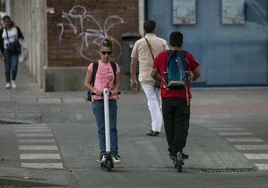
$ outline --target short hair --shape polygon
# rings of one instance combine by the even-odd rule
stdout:
[[[100,46],[100,50],[102,47],[107,47],[111,48],[112,51],[112,42],[110,37],[106,37],[102,42]]]
[[[144,22],[144,31],[147,33],[153,33],[154,30],[156,26],[156,22],[153,20],[148,20]]]
[[[181,47],[183,43],[183,34],[181,32],[175,31],[176,32],[172,32],[169,37],[169,42],[171,46],[176,47]]]

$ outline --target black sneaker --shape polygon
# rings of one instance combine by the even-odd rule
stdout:
[[[182,153],[182,159],[189,159],[189,155],[188,155],[184,153]]]
[[[189,159],[189,155],[182,153],[182,158],[183,160],[188,159]],[[175,160],[176,158],[176,156],[171,154],[170,152],[169,155],[171,160]]]
[[[157,132],[150,130],[152,131],[150,131],[147,133],[145,134],[148,136],[159,136],[159,132]]]

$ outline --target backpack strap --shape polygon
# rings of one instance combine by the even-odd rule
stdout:
[[[187,51],[182,50],[179,54],[180,59],[181,57],[182,63],[183,65],[185,70],[187,71],[188,66],[188,62],[186,58],[186,53]]]
[[[116,76],[116,67],[117,69],[116,64],[117,63],[110,61],[113,71],[114,75],[114,82],[115,84]]]
[[[93,69],[91,81],[91,85],[94,86],[95,80],[96,75],[98,67],[98,62],[94,62],[93,65]]]
[[[169,65],[169,61],[172,56],[173,56],[173,52],[175,51],[171,50],[167,50],[168,54],[167,58],[164,69],[164,72],[167,72],[167,68]]]
[[[93,69],[91,81],[91,85],[94,86],[96,75],[98,68],[98,62],[94,62],[93,65]],[[113,71],[114,75],[114,79],[115,77],[114,81],[115,83],[116,77],[116,63],[111,61],[110,61]]]

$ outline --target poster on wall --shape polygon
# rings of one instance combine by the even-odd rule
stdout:
[[[173,9],[173,24],[196,24],[196,0],[173,0],[173,5],[172,3]]]
[[[221,17],[222,21],[221,19],[222,24],[245,24],[245,0],[222,0],[221,9],[222,16]]]

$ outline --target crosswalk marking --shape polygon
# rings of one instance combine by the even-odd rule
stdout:
[[[252,133],[246,132],[217,132],[218,135],[225,136],[234,136],[249,135],[254,135]]]
[[[43,134],[36,134],[38,133],[34,134],[25,134],[19,133],[15,135],[18,137],[54,137],[53,134],[49,133],[45,134],[41,133]]]
[[[17,139],[17,142],[20,143],[55,143],[55,139]]]
[[[268,159],[268,154],[267,153],[265,154],[243,154],[247,159],[251,160],[255,160],[266,159],[264,160]]]
[[[46,169],[63,169],[63,163],[57,162],[62,159],[59,153],[58,155],[59,150],[57,144],[56,146],[56,141],[53,134],[46,124],[23,124],[19,125],[13,125],[14,130],[17,138],[17,142],[19,143],[18,147],[19,151],[24,152],[20,154],[20,159],[24,161],[21,162],[21,166],[25,168]],[[32,160],[35,160],[34,163],[29,162]],[[49,151],[54,153],[46,153]],[[46,162],[47,159],[50,162]]]
[[[16,128],[15,132],[29,133],[33,133],[44,132],[51,132],[51,130],[49,129],[43,129],[29,130],[17,130]]]
[[[238,150],[268,150],[268,145],[234,145],[234,147]]]
[[[14,130],[23,129],[44,129],[49,127],[46,126],[39,126],[33,127],[29,126],[25,126],[23,127],[14,127],[13,126]]]
[[[48,129],[48,127],[17,127],[19,128],[15,127],[14,126],[14,130],[37,130],[44,129]]]
[[[259,138],[224,138],[229,142],[263,142],[263,140]]]
[[[241,131],[245,130],[241,128],[236,128],[230,127],[232,128],[226,127],[215,127],[217,128],[213,127],[215,128],[209,128],[209,130],[214,131]]]
[[[43,145],[45,146],[37,145],[19,145],[18,148],[19,146],[19,150],[58,150],[58,147],[57,146]]]
[[[47,127],[47,125],[45,124],[16,124],[12,126],[15,128],[26,127]]]
[[[21,163],[21,166],[24,167],[28,168],[43,169],[63,169],[63,164],[61,163]]]
[[[23,160],[30,159],[61,159],[60,155],[58,154],[20,154],[20,159],[25,159]]]
[[[260,170],[267,171],[268,169],[268,164],[254,164],[254,166],[255,166]]]
[[[233,125],[225,124],[208,124],[204,125],[200,125],[203,127],[210,128],[216,127],[214,128],[221,127],[233,127]]]
[[[223,138],[227,141],[231,143],[248,143],[246,142],[258,143],[265,142],[262,139],[253,137],[246,137],[253,134],[249,132],[245,132],[244,129],[235,127],[232,125],[218,125],[216,121],[215,123],[214,123],[203,125],[200,126],[207,128],[212,131],[214,131],[219,135],[226,138]],[[261,151],[268,150],[268,145],[234,145],[234,147],[238,150],[245,151],[249,150],[251,151],[256,150],[256,151],[260,150]],[[251,160],[268,160],[268,153],[243,153],[243,155],[246,159]],[[268,171],[268,163],[266,164],[254,164],[254,165],[258,170],[267,171]],[[242,138],[238,138],[235,136],[245,136]]]

